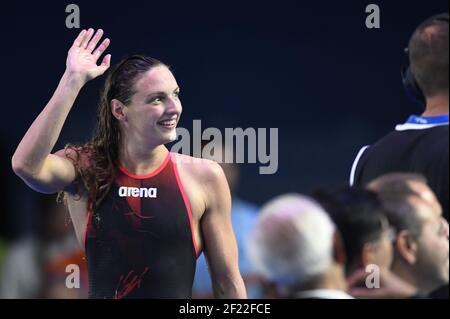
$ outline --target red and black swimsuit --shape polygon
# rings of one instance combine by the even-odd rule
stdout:
[[[179,176],[174,155],[170,152],[162,165],[151,174],[139,176],[127,172],[123,167],[119,167],[115,182],[95,214],[88,212],[88,220],[85,239],[85,244],[89,275],[89,298],[190,298],[198,253],[193,232],[192,215],[189,203]]]

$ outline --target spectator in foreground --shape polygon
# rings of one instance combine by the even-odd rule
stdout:
[[[345,254],[340,237],[327,213],[315,202],[310,198],[297,194],[291,194],[278,197],[270,201],[263,207],[257,224],[248,241],[248,250],[256,268],[264,277],[278,285],[281,297],[309,299],[350,299],[351,297],[346,293],[347,285],[345,278]]]

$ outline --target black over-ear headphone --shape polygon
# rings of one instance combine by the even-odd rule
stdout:
[[[426,100],[425,96],[417,82],[411,69],[410,62],[409,53],[409,49],[407,46],[405,49],[406,58],[407,62],[405,66],[403,67],[401,72],[403,84],[408,96],[416,102],[421,103],[419,104],[426,105]],[[427,24],[436,21],[441,21],[449,23],[449,13],[444,13],[432,17],[426,20],[423,24]]]

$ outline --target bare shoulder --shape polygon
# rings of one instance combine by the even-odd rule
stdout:
[[[196,158],[182,154],[175,154],[176,159],[178,167],[181,167],[190,177],[194,179],[198,182],[209,185],[222,182],[226,180],[223,170],[218,163],[208,159],[204,159]]]
[[[204,207],[203,211],[214,207],[223,204],[227,206],[231,200],[230,192],[227,180],[222,168],[218,163],[211,160],[205,159],[194,158],[186,155],[176,154],[177,163],[175,164],[179,167],[180,175],[184,176],[190,191],[192,191],[191,198],[194,202],[200,198],[201,202],[201,207]],[[200,190],[194,192],[193,189]]]

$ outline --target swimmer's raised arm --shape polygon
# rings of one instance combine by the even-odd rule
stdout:
[[[101,29],[94,33],[93,29],[81,31],[68,52],[65,71],[52,97],[43,110],[34,121],[19,144],[12,158],[12,167],[14,171],[25,183],[38,192],[47,193],[53,193],[63,190],[75,180],[76,176],[75,169],[71,161],[66,158],[63,150],[51,155],[53,148],[57,141],[64,123],[81,89],[88,81],[101,75],[109,68],[111,56],[109,54],[104,57],[100,65],[97,65],[97,61],[109,45],[110,40],[106,38],[98,45],[104,33]]]

